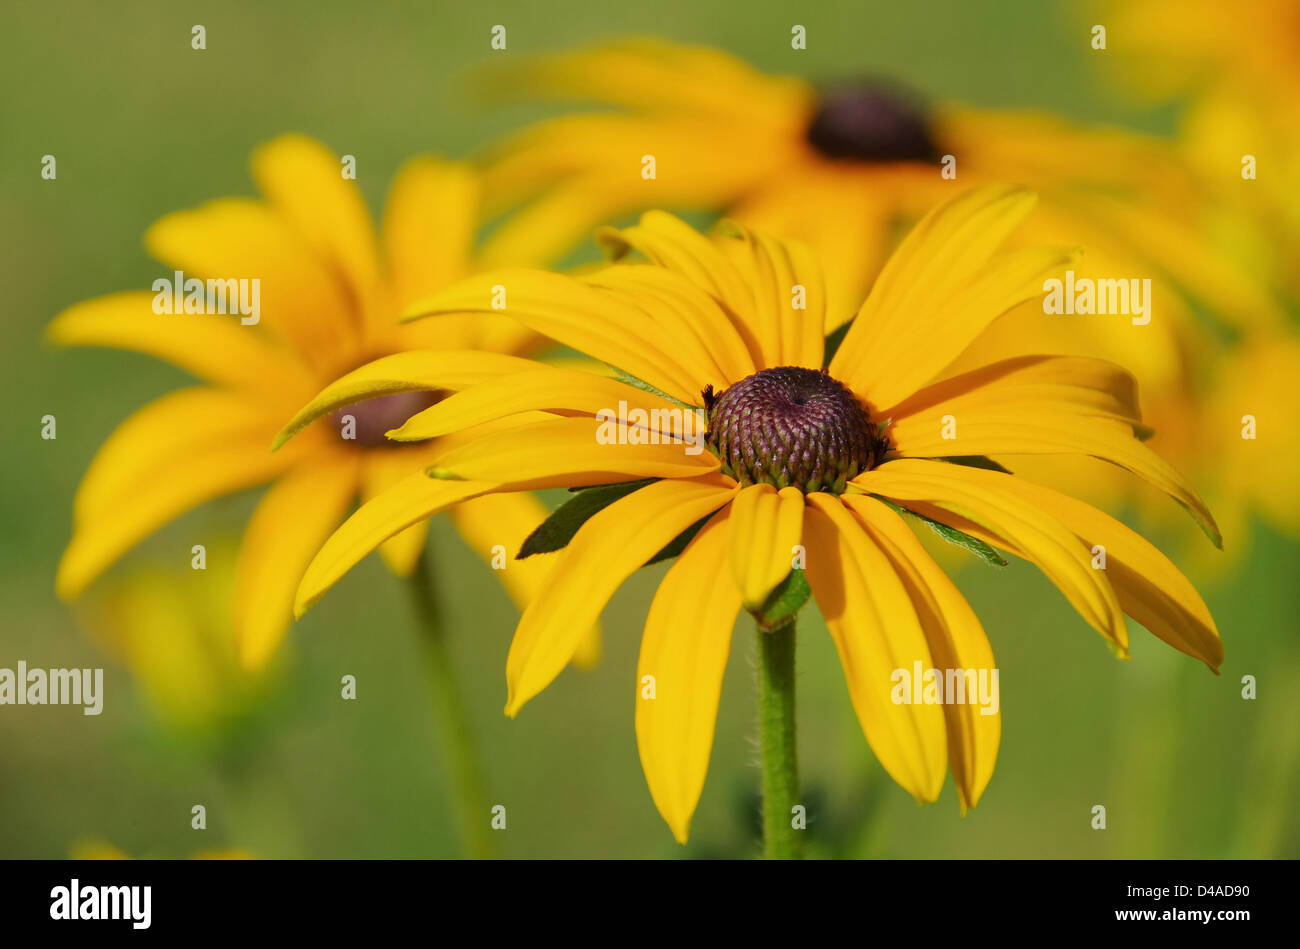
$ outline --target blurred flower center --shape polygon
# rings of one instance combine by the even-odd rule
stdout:
[[[933,140],[922,109],[903,95],[887,91],[867,83],[852,83],[835,86],[825,91],[807,131],[807,140],[824,158],[873,162],[906,161],[936,161],[940,152]]]
[[[331,423],[341,439],[351,444],[362,447],[400,447],[401,443],[388,440],[384,433],[399,427],[416,414],[440,401],[445,393],[429,391],[409,391],[375,398],[345,406],[330,414]]]
[[[710,388],[703,393],[709,422],[706,443],[721,462],[722,471],[744,485],[767,483],[779,488],[793,486],[806,493],[821,491],[843,493],[847,480],[875,465],[885,449],[864,406],[848,388],[824,372],[797,366],[766,369],[747,377],[715,396]]]

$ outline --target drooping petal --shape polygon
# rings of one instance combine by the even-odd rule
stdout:
[[[1125,613],[1169,645],[1200,660],[1216,672],[1223,660],[1223,648],[1214,619],[1194,586],[1168,558],[1138,533],[1088,504],[1030,481],[998,472],[972,469],[971,481],[985,483],[1049,514],[1071,530],[1090,551],[1099,546],[1105,553],[1104,571]],[[1004,537],[985,533],[981,538],[1019,556],[1026,556]]]
[[[499,377],[457,392],[417,414],[388,436],[394,440],[408,441],[432,438],[525,411],[539,411],[594,417],[603,412],[618,419],[621,404],[627,409],[629,422],[634,409],[644,413],[647,430],[688,437],[705,430],[696,424],[694,412],[647,391],[629,386],[612,378],[580,370],[534,364],[535,368]]]
[[[1222,536],[1211,512],[1185,477],[1134,435],[1133,423],[1104,416],[1073,414],[1070,405],[1030,399],[1000,406],[968,406],[959,412],[932,413],[910,420],[894,435],[900,456],[917,458],[959,455],[1072,454],[1089,455],[1112,463],[1132,472],[1182,505],[1217,547],[1222,547]],[[951,417],[951,426],[942,421]]]
[[[728,542],[733,576],[744,607],[751,611],[759,608],[774,589],[791,571],[802,531],[804,496],[798,489],[789,486],[778,491],[770,484],[756,484],[742,489],[732,503],[728,519],[730,535]]]
[[[505,712],[513,717],[526,702],[547,686],[571,660],[588,629],[593,626],[607,602],[623,581],[690,525],[723,507],[734,494],[735,489],[706,480],[662,480],[642,487],[598,512],[583,525],[561,553],[546,586],[524,612],[511,646],[507,662],[508,697]]]
[[[386,540],[413,524],[466,499],[492,491],[496,486],[489,482],[449,481],[429,478],[422,472],[416,472],[403,479],[387,491],[364,504],[331,535],[310,563],[301,580],[294,605],[294,618],[299,618],[357,563]]]
[[[55,317],[46,330],[47,339],[58,345],[99,346],[131,350],[160,358],[209,382],[255,392],[270,400],[272,407],[312,389],[311,376],[292,352],[279,350],[250,326],[242,326],[234,316],[158,314],[152,308],[154,294],[144,291],[130,291],[104,296],[72,306]]]
[[[450,350],[419,350],[392,354],[369,363],[334,381],[303,407],[275,438],[274,447],[278,448],[315,420],[345,406],[367,399],[409,391],[459,390],[494,377],[535,368],[537,364],[529,360],[499,353]]]
[[[599,290],[574,277],[540,271],[504,270],[473,276],[410,306],[407,317],[467,312],[508,314],[541,334],[620,369],[687,404],[695,404],[702,389],[713,380],[682,368],[647,314],[619,293]]]
[[[536,490],[548,487],[577,487],[647,478],[692,478],[719,470],[718,460],[708,452],[680,442],[634,443],[630,437],[649,438],[656,433],[589,418],[567,418],[536,422],[520,430],[514,429],[492,432],[452,448],[438,458],[433,467],[435,476],[492,481],[507,490]]]
[[[1121,655],[1128,656],[1128,638],[1122,610],[1105,572],[1093,568],[1091,551],[1061,522],[980,478],[971,476],[980,469],[947,463],[916,459],[894,460],[856,477],[851,483],[866,492],[892,499],[909,508],[912,502],[924,502],[979,524],[1001,537],[1007,538],[1021,555],[1035,563],[1062,592],[1082,617],[1115,647]]]
[[[536,554],[521,560],[516,556],[528,535],[546,519],[550,512],[531,493],[492,493],[469,499],[451,508],[448,517],[466,544],[492,568],[521,612],[540,593],[558,557],[557,553]],[[572,659],[576,665],[590,667],[599,660],[601,644],[599,625],[594,625]]]
[[[942,709],[911,696],[912,701],[895,702],[891,693],[900,673],[911,679],[916,663],[923,670],[932,668],[931,653],[909,595],[890,562],[838,499],[823,493],[813,493],[804,510],[803,540],[807,549],[806,577],[840,654],[856,715],[878,760],[892,778],[922,802],[937,800],[946,770],[946,726]]]
[[[736,588],[728,580],[723,564],[729,542],[725,510],[712,517],[686,548],[662,580],[650,608],[642,639],[636,679],[636,733],[641,762],[654,803],[680,844],[687,841],[690,823],[705,782],[714,734],[721,689],[734,624],[741,605]]]
[[[245,669],[261,669],[276,651],[292,619],[295,593],[311,558],[344,517],[357,492],[361,458],[358,452],[341,451],[300,465],[273,484],[261,500],[246,529],[238,558],[235,612],[235,637],[237,654]]]
[[[909,592],[937,668],[946,672],[954,669],[964,691],[963,702],[946,701],[943,708],[947,727],[949,762],[963,810],[975,806],[992,775],[1000,742],[1001,726],[998,672],[992,651],[979,620],[962,594],[930,555],[902,518],[878,500],[860,495],[844,495],[843,500],[893,566]],[[989,690],[985,695],[969,692],[983,681]],[[967,671],[975,673],[975,683],[964,677]],[[992,700],[986,705],[980,702],[986,697]]]
[[[877,406],[891,406],[922,386],[956,358],[979,333],[1004,312],[1043,293],[1043,280],[1068,267],[1077,252],[1052,248],[997,253],[1001,244],[1028,214],[1036,198],[1032,193],[1006,186],[985,186],[968,191],[933,210],[915,226],[886,264],[831,363],[829,372]]]

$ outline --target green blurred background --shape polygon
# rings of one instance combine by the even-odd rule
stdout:
[[[1030,106],[1162,132],[1172,129],[1172,110],[1135,112],[1101,83],[1087,60],[1086,27],[1060,4],[819,2],[814,10],[780,3],[673,0],[617,5],[561,0],[464,3],[80,2],[5,4],[0,16],[0,193],[4,419],[0,552],[0,666],[106,667],[103,715],[66,707],[0,707],[0,857],[61,857],[88,840],[106,840],[133,856],[176,856],[233,847],[268,857],[454,856],[458,840],[441,776],[413,617],[403,589],[371,557],[297,627],[274,673],[220,717],[175,715],[221,687],[221,663],[203,666],[212,681],[172,683],[172,693],[145,690],[103,644],[111,618],[101,592],[76,611],[55,601],[52,576],[69,533],[71,496],[98,444],[137,406],[187,381],[181,373],[144,357],[109,351],[53,351],[41,341],[43,325],[64,306],[108,291],[147,287],[159,271],[140,246],[145,227],[164,213],[225,195],[252,193],[246,158],[255,144],[294,130],[358,157],[359,183],[375,210],[396,167],[419,151],[461,156],[542,111],[529,105],[476,111],[465,72],[498,56],[546,51],[635,31],[721,46],[767,69],[823,77],[866,73],[896,77],[928,95],[988,106]],[[1134,628],[1133,662],[1120,662],[1035,570],[964,564],[957,579],[985,622],[1001,669],[1004,734],[997,771],[980,805],[962,819],[950,782],[937,806],[920,807],[875,763],[856,723],[833,647],[813,609],[802,617],[798,674],[801,763],[815,854],[902,857],[1300,857],[1296,775],[1300,757],[1300,695],[1295,688],[1298,546],[1261,528],[1251,555],[1226,580],[1197,576],[1227,644],[1222,677]],[[490,801],[507,805],[508,829],[496,836],[505,856],[750,856],[758,853],[752,628],[738,624],[707,784],[687,848],[678,847],[654,810],[638,762],[633,731],[633,681],[641,623],[663,566],[637,574],[606,610],[606,657],[594,672],[568,671],[512,722],[504,717],[504,661],[515,616],[488,569],[439,521],[430,540],[454,638],[453,652],[487,762]],[[198,632],[220,629],[220,590],[255,492],[205,506],[145,542],[101,584],[158,587],[153,570],[206,586],[193,621]],[[191,544],[209,545],[208,573],[189,571]],[[509,53],[489,53],[489,29],[507,25]],[[808,27],[809,51],[790,51],[790,24]],[[41,155],[57,156],[58,180],[40,179]],[[1259,678],[1259,700],[1242,701],[1243,674]],[[357,701],[339,698],[343,674],[357,676]],[[207,50],[190,50],[191,25],[207,27]],[[1090,829],[1092,805],[1107,806],[1108,830]],[[58,440],[40,439],[40,418],[57,416]],[[207,806],[207,830],[190,829],[192,805]]]

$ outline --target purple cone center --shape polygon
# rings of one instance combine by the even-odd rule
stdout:
[[[331,413],[329,422],[340,439],[348,444],[369,448],[388,446],[396,447],[401,444],[386,439],[386,432],[398,428],[414,415],[433,405],[442,398],[443,393],[428,391],[410,391],[377,397],[343,407]]]
[[[807,131],[807,141],[823,156],[830,159],[872,162],[895,162],[900,161],[933,162],[938,160],[940,152],[933,140],[923,109],[906,96],[866,83],[853,83],[836,86],[825,91]]]
[[[703,393],[709,422],[706,443],[720,461],[723,472],[745,485],[767,483],[779,488],[793,486],[806,493],[824,491],[842,494],[848,480],[880,461],[886,447],[862,402],[844,385],[824,372],[801,367],[780,367],[760,371],[740,381],[716,396],[710,388]]]

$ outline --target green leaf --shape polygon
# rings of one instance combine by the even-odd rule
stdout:
[[[887,499],[876,495],[872,495],[899,513],[909,515],[922,521],[942,538],[970,552],[991,565],[1004,567],[1009,564],[993,547],[981,540],[940,522],[902,507]]]
[[[657,479],[643,479],[635,481],[589,487],[578,490],[573,497],[559,507],[525,539],[517,556],[521,559],[532,555],[560,550],[568,544],[583,524],[594,515],[614,502]]]
[[[754,615],[759,627],[767,633],[788,624],[811,597],[811,590],[807,583],[803,570],[795,568],[787,576],[772,592]]]
[[[968,456],[948,456],[937,459],[953,464],[994,471],[1006,474],[1012,474],[1012,472],[997,462],[985,456],[975,455]]]

